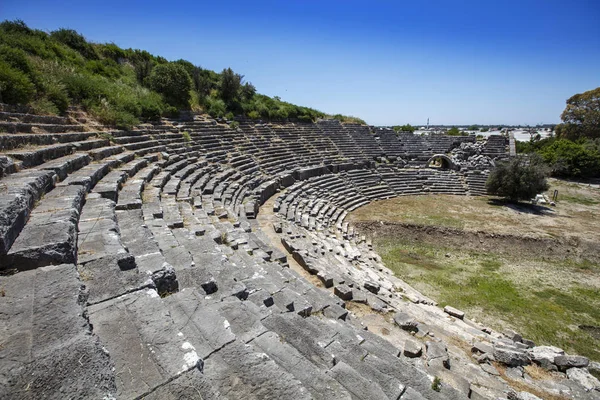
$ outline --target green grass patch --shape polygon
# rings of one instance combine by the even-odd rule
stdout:
[[[596,199],[585,196],[579,195],[563,194],[559,194],[558,198],[558,202],[565,202],[582,205],[589,206],[600,204],[600,201]]]
[[[375,245],[385,264],[399,277],[439,302],[441,306],[450,305],[466,311],[482,310],[483,322],[499,329],[510,326],[538,344],[555,345],[569,352],[584,355],[595,360],[600,360],[600,340],[591,334],[589,327],[600,326],[600,291],[595,287],[573,284],[564,288],[553,287],[537,281],[530,287],[525,287],[520,277],[513,274],[514,269],[507,268],[507,262],[514,266],[515,260],[504,259],[494,254],[453,250],[442,246],[426,245],[404,241],[395,241],[392,237],[376,240]],[[586,261],[578,262],[572,261],[569,266],[579,268],[595,264]],[[554,263],[547,263],[548,268],[554,268]]]

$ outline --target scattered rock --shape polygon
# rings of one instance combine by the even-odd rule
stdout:
[[[569,368],[566,372],[568,379],[575,381],[585,388],[586,391],[597,390],[595,391],[600,391],[600,382],[597,378],[590,374],[588,370],[584,368]]]
[[[408,314],[403,312],[397,312],[394,316],[394,322],[402,329],[408,331],[417,332],[418,330],[417,325],[418,327],[418,322],[414,318]]]
[[[504,333],[509,339],[515,342],[522,342],[523,339],[521,335],[518,333],[512,330],[506,330]]]
[[[487,363],[482,363],[480,366],[482,369],[483,370],[487,373],[494,376],[500,376],[500,374],[496,368],[492,365]]]
[[[378,293],[380,289],[380,285],[370,281],[366,281],[364,284],[364,288],[371,292],[372,293],[376,294]]]
[[[528,354],[532,361],[543,368],[550,370],[557,370],[557,369],[554,363],[556,357],[564,355],[564,351],[559,348],[551,346],[537,346],[528,351]]]
[[[464,318],[465,314],[464,312],[457,309],[453,307],[449,306],[445,306],[444,308],[444,312],[454,317],[462,320]]]
[[[571,355],[562,355],[555,357],[554,362],[559,369],[559,370],[563,371],[567,370],[571,368],[586,368],[589,364],[589,359],[585,357],[581,356]]]
[[[518,366],[529,365],[531,361],[525,352],[523,352],[516,350],[511,350],[499,347],[495,347],[493,355],[496,360],[510,367],[514,367]]]
[[[471,351],[473,352],[493,354],[494,349],[492,345],[491,344],[478,341],[475,341],[473,345]]]
[[[522,391],[517,394],[517,400],[543,400],[538,397],[528,392],[526,392]]]
[[[352,300],[353,296],[353,293],[351,288],[346,285],[336,285],[334,289],[334,294],[340,298],[341,299],[347,301]]]
[[[450,369],[450,361],[446,346],[440,342],[436,342],[428,341],[426,344],[427,353],[426,351],[428,365],[433,366],[437,364],[440,364],[447,369]]]
[[[404,345],[404,348],[403,353],[406,357],[413,358],[420,357],[422,353],[422,346],[421,342],[411,339],[407,339]]]

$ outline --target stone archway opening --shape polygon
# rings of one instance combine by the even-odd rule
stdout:
[[[429,159],[427,163],[427,168],[435,168],[445,170],[452,170],[456,169],[456,166],[449,157],[443,154],[436,154]]]

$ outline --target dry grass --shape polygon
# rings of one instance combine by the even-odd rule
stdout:
[[[596,229],[600,222],[600,190],[590,187],[552,179],[548,197],[557,189],[559,193],[557,207],[546,207],[534,209],[525,204],[516,206],[497,202],[488,196],[476,197],[445,195],[433,195],[403,196],[374,202],[351,213],[348,218],[348,222],[375,221],[400,222],[421,225],[431,225],[475,231],[480,231],[484,226],[486,231],[504,234],[545,237],[571,237],[574,232],[578,235],[585,235],[586,239],[600,241],[600,230]]]
[[[552,372],[549,371],[535,364],[530,364],[532,365],[529,365],[524,368],[525,372],[535,380],[553,380],[556,378],[555,377]]]
[[[523,391],[528,392],[535,395],[543,400],[567,400],[570,398],[563,396],[554,394],[538,389],[540,388],[533,387],[524,382],[519,381],[509,378],[506,374],[506,366],[499,363],[494,363],[494,365],[500,374],[500,375],[508,384],[512,388],[519,392]]]

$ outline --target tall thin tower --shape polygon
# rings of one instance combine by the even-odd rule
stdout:
[[[425,129],[429,130],[429,117],[427,120],[427,128]]]

